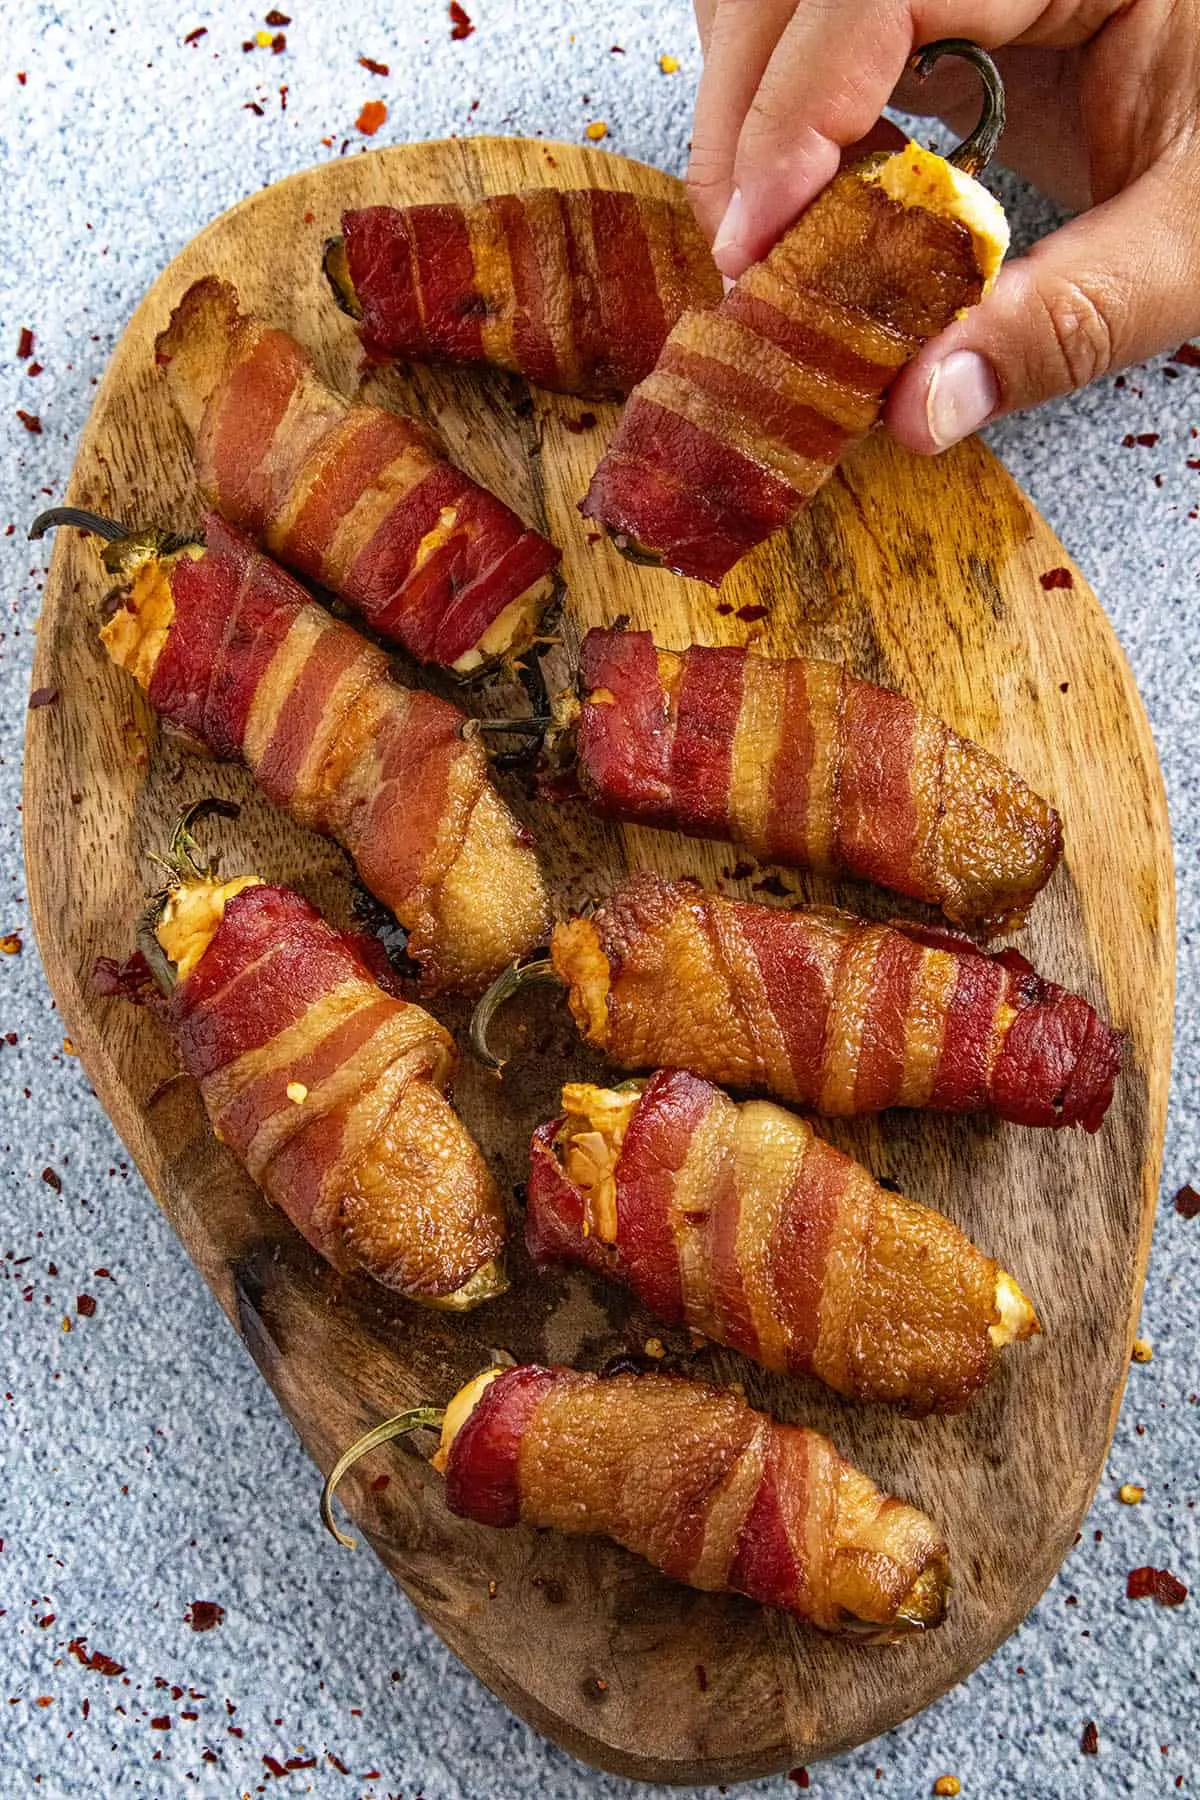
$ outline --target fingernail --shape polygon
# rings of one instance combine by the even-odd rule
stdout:
[[[724,294],[728,295],[732,290],[736,284],[733,278],[723,274],[721,277]]]
[[[954,351],[933,368],[926,396],[926,421],[934,446],[940,450],[957,443],[981,427],[993,415],[1000,402],[999,385],[993,368],[983,356],[973,351]]]
[[[740,189],[735,188],[718,228],[713,244],[713,257],[720,264],[722,253],[727,250],[736,250],[740,242],[740,235],[744,212],[743,200]]]

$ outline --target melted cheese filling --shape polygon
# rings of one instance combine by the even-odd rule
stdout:
[[[590,920],[581,917],[562,922],[555,927],[551,940],[551,954],[556,972],[568,988],[568,1003],[579,1030],[588,1042],[601,1049],[606,1045],[608,1031],[608,1000],[611,984],[611,967],[594,926]]]
[[[136,567],[128,593],[119,609],[100,631],[100,638],[113,661],[132,675],[144,689],[148,687],[174,617],[174,601],[169,578],[173,559],[163,559],[148,550],[146,556]],[[205,553],[202,545],[190,545],[177,554],[198,558]]]
[[[441,1430],[439,1449],[431,1459],[432,1466],[440,1473],[444,1473],[454,1440],[464,1426],[488,1385],[504,1371],[499,1367],[492,1367],[483,1371],[466,1384],[455,1394],[446,1407]]]
[[[183,884],[171,892],[156,927],[156,937],[165,954],[176,967],[179,980],[185,979],[203,955],[222,920],[228,900],[246,888],[263,884],[257,875],[244,875],[223,883],[200,881]]]
[[[546,575],[538,579],[530,588],[510,602],[491,623],[474,646],[463,654],[452,666],[457,673],[467,673],[499,657],[518,653],[532,642],[554,586],[552,575]]]
[[[908,207],[917,207],[960,222],[970,234],[986,292],[991,288],[1009,246],[1010,234],[1006,217],[1000,203],[979,182],[937,154],[913,142],[864,174],[864,179],[878,183],[891,198]]]
[[[618,1090],[604,1089],[591,1084],[575,1083],[563,1087],[562,1102],[568,1118],[556,1144],[564,1174],[582,1193],[584,1200],[583,1234],[594,1234],[604,1243],[615,1243],[618,1232],[615,1172],[626,1133],[643,1095],[640,1083]]]
[[[1041,1329],[1031,1302],[1007,1272],[998,1269],[996,1280],[996,1304],[999,1315],[998,1321],[989,1327],[989,1338],[995,1347],[1000,1348],[1029,1337]]]

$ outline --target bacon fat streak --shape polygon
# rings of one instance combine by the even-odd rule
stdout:
[[[947,1545],[929,1517],[881,1491],[818,1433],[773,1421],[733,1392],[663,1375],[599,1377],[566,1369],[527,1365],[504,1371],[489,1382],[445,1453],[446,1501],[453,1512],[494,1527],[524,1523],[574,1534],[604,1534],[694,1589],[737,1592],[830,1631],[863,1630],[882,1638],[941,1623],[949,1579]]]
[[[120,608],[101,634],[111,654],[143,683],[154,711],[222,757],[242,759],[264,792],[302,824],[336,839],[352,855],[364,884],[397,915],[428,987],[478,986],[543,937],[548,921],[546,893],[529,839],[491,785],[485,752],[459,735],[464,715],[437,697],[402,687],[391,678],[386,654],[315,604],[294,580],[215,514],[205,520],[206,547],[143,561]]]
[[[784,910],[706,893],[696,883],[633,875],[591,916],[558,925],[551,943],[555,968],[570,990],[571,1009],[586,1039],[624,1069],[680,1066],[734,1089],[763,1091],[830,1116],[869,1114],[896,1106],[984,1112],[1027,1126],[1099,1128],[1110,1103],[1124,1043],[1085,1000],[1040,977],[1014,949],[988,956],[961,934],[900,921],[877,925],[831,909]]]
[[[581,646],[579,681],[582,706],[576,733],[580,784],[589,801],[609,817],[743,844],[762,859],[864,879],[939,907],[953,920],[991,929],[1018,922],[1061,858],[1062,836],[1058,813],[998,759],[894,691],[851,678],[839,664],[802,658],[774,659],[736,647],[690,647],[681,654],[658,650],[648,632],[592,629]]]
[[[654,371],[633,392],[581,510],[670,568],[716,585],[743,554],[797,517],[846,451],[876,424],[889,385],[922,344],[980,298],[985,286],[971,233],[960,220],[896,200],[859,170],[839,174],[762,261],[747,270],[714,312],[685,312],[672,329]]]
[[[684,310],[717,306],[722,292],[718,271],[687,204],[591,188],[579,191],[534,190],[490,198],[474,206],[424,205],[405,208],[374,207],[343,214],[343,269],[365,348],[373,355],[488,363],[515,371],[541,386],[586,397],[603,398],[625,394],[652,369],[668,333]]]
[[[453,1295],[493,1262],[505,1240],[504,1212],[486,1163],[444,1095],[457,1063],[452,1038],[423,1008],[386,992],[371,975],[352,939],[336,931],[300,896],[286,887],[255,885],[233,895],[201,956],[173,990],[168,1017],[183,1064],[197,1081],[215,1132],[314,1247],[340,1270],[360,1269],[411,1298],[433,1300]]]
[[[577,1087],[564,1089],[564,1104],[580,1109],[538,1129],[533,1138],[525,1237],[535,1263],[579,1263],[629,1285],[660,1320],[688,1327],[782,1373],[813,1375],[849,1398],[895,1404],[914,1414],[960,1411],[983,1384],[1004,1344],[1037,1328],[1020,1290],[946,1218],[878,1185],[864,1168],[817,1137],[805,1121],[764,1100],[737,1105],[713,1085],[681,1070],[658,1071],[640,1095]],[[1006,1294],[1018,1313],[1011,1330],[1003,1316]]]
[[[213,277],[191,286],[155,345],[174,401],[194,440],[198,483],[207,501],[298,573],[327,587],[357,609],[377,632],[420,659],[462,669],[527,644],[549,593],[560,552],[450,463],[432,434],[420,423],[377,407],[350,403],[320,381],[307,355],[290,335],[240,312],[237,290]]]

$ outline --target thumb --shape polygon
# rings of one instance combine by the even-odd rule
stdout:
[[[883,416],[895,439],[924,454],[943,450],[995,418],[1076,390],[1102,375],[1170,348],[1200,330],[1200,210],[1194,201],[1200,176],[1200,152],[1164,159],[1118,195],[1040,241],[1027,256],[1003,267],[989,296],[922,349],[893,385]]]

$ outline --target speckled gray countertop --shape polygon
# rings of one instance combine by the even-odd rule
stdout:
[[[569,0],[466,0],[475,32],[455,42],[444,0],[363,1],[353,10],[296,0],[285,27],[240,4],[52,4],[7,0],[0,57],[0,154],[4,215],[0,284],[0,697],[0,932],[20,935],[22,952],[0,958],[0,1793],[53,1795],[302,1793],[464,1800],[667,1794],[584,1770],[513,1718],[443,1649],[370,1556],[335,1556],[316,1519],[314,1472],[262,1381],[127,1160],[62,1036],[28,924],[20,846],[20,750],[44,553],[23,540],[29,518],[63,492],[92,391],[127,317],[164,263],[211,217],[262,183],[366,144],[354,123],[368,98],[389,108],[378,142],[470,132],[539,133],[579,141],[589,121],[606,120],[610,148],[682,171],[699,57],[685,0],[584,7]],[[1200,1178],[1200,774],[1200,369],[1163,362],[991,433],[994,446],[1081,563],[1110,612],[1144,696],[1162,760],[1175,837],[1179,894],[1179,1010],[1164,1186],[1142,1321],[1154,1360],[1133,1370],[1110,1462],[1079,1545],[1023,1628],[968,1682],[900,1730],[809,1774],[815,1796],[920,1796],[951,1771],[968,1800],[1195,1793],[1200,1782],[1200,1546],[1195,1508],[1200,1487],[1200,1224],[1173,1208],[1175,1190]],[[1124,1598],[1128,1568],[1167,1566],[1194,1590],[1177,1609]],[[1005,191],[1026,236],[1045,228],[1050,215],[1015,183]],[[222,1608],[221,1623],[198,1635],[194,1602]],[[741,1790],[755,1796],[796,1791],[783,1776]],[[1140,1507],[1116,1502],[1122,1481],[1145,1485]],[[34,330],[33,363],[15,357],[22,326]],[[1084,1722],[1096,1722],[1099,1754],[1081,1755]],[[242,47],[266,28],[285,45]]]

